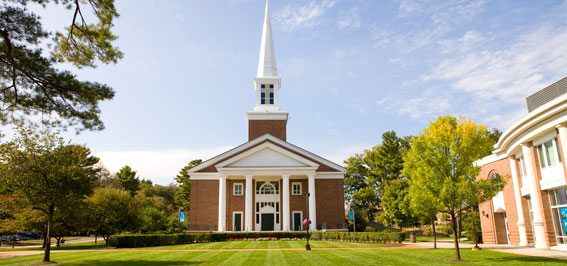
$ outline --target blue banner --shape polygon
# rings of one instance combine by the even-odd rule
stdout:
[[[184,222],[184,212],[180,212],[179,218],[180,220],[180,222]]]
[[[354,219],[354,212],[355,211],[351,210],[349,212],[349,217],[352,222]]]
[[[559,209],[561,218],[562,225],[564,232],[567,232],[567,208],[561,208]]]

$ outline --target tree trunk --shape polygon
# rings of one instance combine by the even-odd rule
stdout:
[[[52,204],[49,209],[48,218],[48,223],[47,232],[46,236],[47,240],[45,249],[44,254],[43,262],[50,262],[50,255],[51,241],[52,227],[54,211],[54,207]]]
[[[461,239],[462,225],[462,219],[461,219],[462,217],[460,212],[457,216],[457,221],[458,221],[457,225],[458,231],[458,237],[459,241]]]
[[[95,231],[95,246],[97,243],[97,239],[98,233],[99,232]]]
[[[473,230],[473,236],[474,244],[475,244],[474,248],[478,249],[479,248],[478,245],[477,235],[476,226],[476,222],[475,211],[474,213],[471,209],[471,214]]]
[[[456,214],[453,212],[450,213],[451,218],[451,222],[454,233],[454,242],[456,254],[456,260],[461,260],[459,246],[459,242],[457,236],[457,227],[458,223]]]
[[[46,234],[47,229],[43,234],[43,241],[42,248],[45,248],[46,247],[47,239],[47,232]]]
[[[106,245],[108,245],[108,241],[110,234],[106,234],[105,236],[104,232],[102,235],[104,240],[105,240]]]
[[[435,219],[433,219],[432,225],[434,240],[434,249],[437,249],[437,243],[436,234]]]

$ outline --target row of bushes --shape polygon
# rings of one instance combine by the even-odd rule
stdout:
[[[125,248],[158,246],[210,242],[226,241],[230,239],[250,239],[272,237],[270,238],[282,239],[305,238],[306,232],[243,232],[239,233],[201,233],[179,234],[143,234],[121,235],[114,235],[110,237],[108,245],[119,248]],[[400,243],[405,240],[407,234],[399,232],[315,232],[311,234],[311,239],[316,240],[329,240],[342,241],[365,242],[396,243]]]

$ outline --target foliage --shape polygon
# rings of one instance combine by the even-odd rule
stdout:
[[[133,196],[137,193],[140,188],[140,184],[141,184],[140,180],[137,176],[137,172],[133,170],[130,166],[127,165],[123,167],[116,173],[116,176],[121,183],[123,188],[131,193],[132,197]]]
[[[0,101],[4,107],[0,112],[0,122],[4,124],[23,120],[38,114],[42,115],[42,122],[63,127],[78,126],[77,130],[100,130],[105,127],[100,119],[99,102],[112,99],[115,93],[109,86],[95,82],[79,81],[72,72],[56,68],[57,62],[69,62],[78,67],[95,67],[95,61],[99,60],[103,63],[116,63],[123,55],[112,43],[117,38],[111,31],[114,18],[118,17],[113,0],[90,0],[84,1],[62,0],[5,0],[0,11],[0,87],[2,91]],[[25,7],[29,3],[37,3],[45,6],[50,3],[63,5],[73,10],[71,25],[62,32],[51,33],[42,27],[40,17]],[[92,16],[98,23],[90,25],[86,22],[84,6],[93,9]],[[40,47],[52,48],[49,56]],[[55,42],[48,42],[51,36]]]
[[[482,243],[482,237],[481,224],[480,217],[479,213],[475,211],[476,212],[469,213],[471,212],[467,213],[464,214],[463,223],[463,228],[465,232],[465,236],[466,236],[468,240],[474,240],[474,235],[472,234],[476,233],[476,237],[477,243]],[[473,222],[475,223],[473,228]]]
[[[186,166],[181,169],[179,173],[175,178],[176,181],[179,185],[179,190],[175,194],[175,205],[178,207],[182,207],[188,211],[190,207],[190,197],[191,187],[190,178],[188,172],[191,169],[202,162],[200,158],[189,162]]]
[[[394,224],[401,228],[402,227],[413,226],[417,224],[417,220],[414,215],[410,207],[409,186],[409,182],[404,178],[400,178],[387,181],[383,189],[383,195],[382,204],[384,211],[381,215],[384,224],[389,225]]]
[[[164,212],[152,206],[149,206],[144,208],[141,212],[141,225],[142,223],[141,232],[151,232],[162,231],[166,229],[167,223],[167,218]]]
[[[306,232],[234,232],[232,233],[202,233],[180,234],[150,234],[114,235],[110,237],[109,245],[118,248],[127,248],[157,246],[184,244],[206,242],[211,242],[226,241],[230,239],[251,239],[272,237],[276,239],[292,239],[297,238],[301,239],[306,237]],[[316,240],[337,240],[357,242],[394,243],[401,243],[407,238],[406,233],[400,232],[385,232],[358,232],[354,233],[350,232],[311,232],[311,239]]]
[[[16,195],[28,206],[44,213],[47,217],[47,233],[48,245],[45,251],[44,261],[49,261],[50,247],[50,239],[52,232],[53,220],[56,210],[69,204],[83,199],[86,195],[90,194],[97,180],[99,170],[96,166],[99,159],[91,155],[88,148],[78,145],[66,144],[57,134],[52,132],[47,128],[40,131],[34,126],[27,127],[21,126],[16,129],[17,134],[13,140],[0,146],[0,182]]]
[[[451,116],[445,116],[432,123],[417,137],[412,140],[411,149],[407,154],[403,174],[411,179],[410,190],[420,195],[427,195],[427,197],[435,197],[440,211],[450,214],[453,231],[457,231],[457,218],[468,205],[472,193],[476,191],[475,187],[476,181],[480,168],[474,165],[475,161],[489,154],[494,143],[487,130],[486,126],[477,124],[470,120]],[[455,234],[455,243],[456,259],[460,260],[458,242]]]
[[[91,219],[90,223],[93,229],[96,233],[101,234],[107,243],[110,235],[130,230],[137,230],[140,225],[139,217],[140,209],[140,204],[127,191],[108,188],[97,188],[91,196],[87,198],[91,215]]]

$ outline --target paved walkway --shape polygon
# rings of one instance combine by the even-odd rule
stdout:
[[[496,245],[478,244],[482,249],[500,252],[531,256],[553,258],[559,259],[563,259],[567,260],[567,251],[553,249],[551,250],[537,249],[532,246],[524,247],[508,245]],[[420,242],[418,243],[403,243],[410,246],[421,248],[433,248],[434,242]],[[437,248],[454,248],[454,242],[445,240],[443,241],[437,241]],[[466,244],[460,243],[459,246],[461,248],[470,248],[474,247],[474,244]]]

